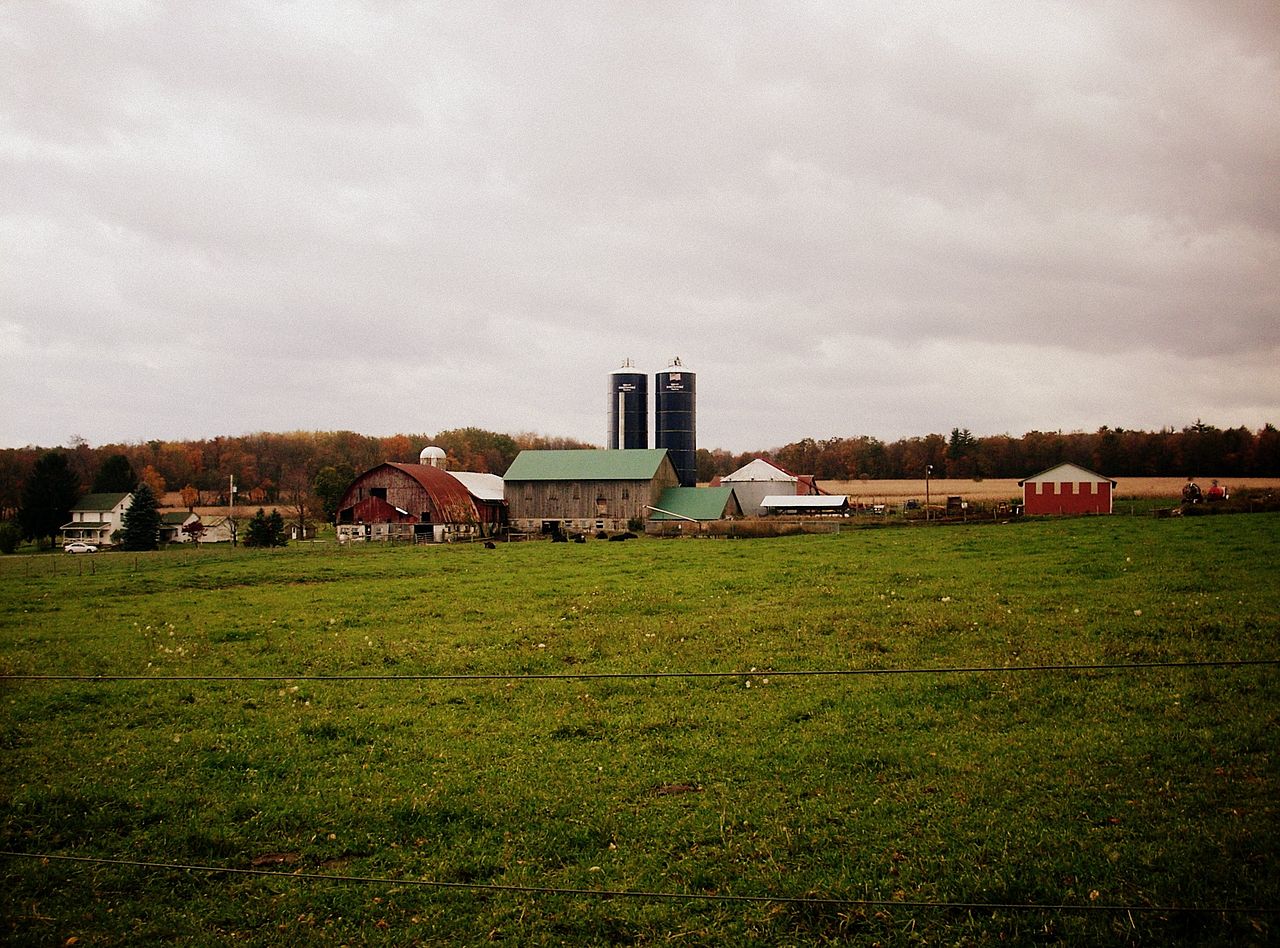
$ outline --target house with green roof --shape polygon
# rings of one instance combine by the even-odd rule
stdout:
[[[70,510],[71,520],[60,528],[64,543],[80,541],[100,546],[112,545],[112,534],[123,528],[123,518],[133,501],[133,493],[127,492],[90,494],[81,497]]]
[[[627,529],[632,520],[645,521],[666,488],[678,486],[678,475],[665,449],[584,450],[528,450],[520,452],[504,476],[504,489],[512,529],[528,533],[618,531]]]

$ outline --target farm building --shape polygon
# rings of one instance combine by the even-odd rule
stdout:
[[[476,487],[482,496],[477,496],[461,479],[437,464],[408,464],[386,462],[359,475],[346,490],[338,505],[337,530],[339,542],[398,539],[428,542],[493,535],[505,526],[505,505],[492,488]]]
[[[657,503],[651,507],[651,521],[709,521],[742,517],[742,510],[732,486],[698,488],[674,487],[663,491]]]
[[[1112,494],[1117,482],[1071,463],[1062,463],[1018,482],[1024,491],[1024,512],[1028,515],[1087,514],[1108,514],[1112,512]]]
[[[231,518],[223,516],[201,520],[201,530],[196,538],[197,542],[202,544],[231,542],[235,539],[235,524]]]
[[[625,530],[631,520],[645,520],[665,489],[678,485],[677,473],[665,449],[627,449],[609,450],[524,450],[517,456],[503,479],[513,529],[531,533],[571,531]]]
[[[80,541],[101,546],[107,546],[113,543],[112,534],[123,528],[123,517],[133,503],[133,493],[111,493],[88,494],[80,498],[70,510],[71,520],[60,528],[64,542]]]
[[[848,496],[843,495],[775,495],[764,497],[759,504],[766,515],[847,515],[849,508]]]
[[[811,496],[824,494],[812,476],[797,475],[763,458],[756,458],[739,469],[712,481],[713,486],[732,486],[745,516],[758,516],[766,512],[762,505],[763,498],[770,496]]]
[[[161,513],[160,538],[161,543],[182,542],[191,542],[199,536],[203,529],[200,516],[194,512],[186,511],[174,511]]]

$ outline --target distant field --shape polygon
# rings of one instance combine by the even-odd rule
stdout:
[[[1,849],[22,853],[279,872],[273,877],[0,856],[4,940],[12,944],[676,944],[1276,944],[1280,878],[1280,676],[1275,665],[1150,667],[1148,663],[1276,660],[1280,604],[1280,514],[1188,518],[1101,517],[942,527],[904,526],[782,539],[391,548],[179,549],[147,554],[0,557],[0,803]],[[142,680],[28,681],[17,674],[137,676]],[[405,675],[492,675],[448,682]]]
[[[1022,490],[1016,479],[929,479],[930,499],[943,499],[947,496],[960,496],[967,500],[982,501],[996,501],[1022,497]],[[820,487],[834,494],[846,494],[855,499],[895,501],[899,499],[925,497],[925,483],[923,479],[914,480],[819,481]],[[1116,498],[1179,497],[1185,478],[1117,478]],[[1229,487],[1280,488],[1280,478],[1219,478],[1220,482]],[[1198,482],[1206,488],[1211,482],[1211,478],[1198,478]]]
[[[1021,497],[1022,491],[1016,479],[931,479],[929,485],[930,499],[942,504],[947,496],[959,496],[970,501],[1001,501]],[[896,502],[908,498],[925,499],[925,485],[923,479],[905,480],[885,480],[819,481],[820,487],[834,494],[846,494],[855,500]],[[1167,478],[1118,478],[1116,498],[1178,498],[1186,478]],[[1280,478],[1219,478],[1220,482],[1230,488],[1280,488]],[[227,515],[227,507],[201,506],[194,509],[206,520]],[[164,496],[165,509],[183,509],[180,494],[172,491]],[[249,517],[261,504],[237,504],[237,516]],[[287,515],[287,508],[276,508],[268,504],[264,508],[269,512],[276,509]],[[1198,483],[1207,488],[1212,478],[1200,478]]]

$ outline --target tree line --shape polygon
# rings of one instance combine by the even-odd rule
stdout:
[[[77,436],[66,448],[0,448],[0,522],[19,523],[25,536],[49,536],[63,521],[65,495],[128,490],[145,483],[157,497],[180,490],[184,507],[228,504],[230,479],[235,478],[238,505],[284,507],[298,524],[332,519],[339,498],[355,475],[384,461],[416,462],[421,448],[431,443],[445,449],[450,469],[504,474],[521,449],[592,448],[589,443],[528,433],[509,435],[473,427],[428,434],[368,436],[349,431],[266,433],[183,441],[160,441],[92,446]],[[779,447],[739,453],[715,449],[697,450],[698,478],[703,482],[731,472],[756,457],[764,457],[792,471],[827,480],[922,478],[927,470],[936,478],[1026,477],[1062,461],[1071,461],[1107,476],[1280,476],[1280,434],[1274,425],[1220,429],[1198,421],[1179,430],[1148,431],[1103,427],[1094,432],[1029,432],[1021,436],[974,436],[967,428],[886,442],[869,436],[804,439]],[[58,455],[56,485],[46,477],[33,478],[42,457]],[[45,508],[45,521],[20,523],[24,506]],[[32,500],[52,490],[57,500]]]
[[[824,440],[805,439],[769,451],[734,454],[723,451],[698,450],[698,478],[703,481],[729,473],[756,457],[764,457],[797,474],[812,474],[820,480],[892,479],[922,479],[927,469],[935,477],[966,478],[1025,478],[1066,460],[1109,477],[1171,476],[1280,477],[1280,432],[1270,423],[1255,432],[1245,427],[1222,429],[1199,422],[1178,430],[1145,431],[1103,427],[1094,432],[1029,432],[1019,437],[1007,435],[976,437],[967,429],[953,428],[949,436],[933,434],[887,442],[865,436]]]

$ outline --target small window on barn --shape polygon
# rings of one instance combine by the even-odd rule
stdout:
[[[596,498],[597,513],[602,516],[607,515],[607,499],[602,495]]]
[[[385,501],[387,497],[387,488],[383,487],[371,487],[369,490],[370,496],[376,498],[381,499]]]
[[[580,485],[575,484],[573,488],[573,499],[578,500],[581,496],[581,492]]]

